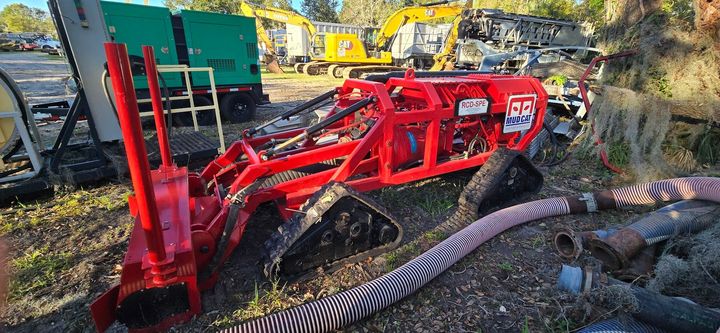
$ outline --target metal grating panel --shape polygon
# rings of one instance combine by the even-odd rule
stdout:
[[[247,55],[248,58],[251,59],[258,59],[258,53],[257,44],[255,43],[246,43]]]
[[[236,69],[235,64],[235,60],[233,59],[207,59],[207,64],[208,66],[213,68],[216,72],[234,72]]]

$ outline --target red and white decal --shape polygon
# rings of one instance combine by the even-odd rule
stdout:
[[[489,104],[490,104],[488,100],[484,98],[473,98],[469,99],[460,100],[457,105],[457,110],[456,114],[459,116],[466,116],[471,115],[484,114],[488,112]]]
[[[508,100],[508,106],[503,129],[503,133],[509,133],[531,129],[535,111],[536,95],[513,95]]]

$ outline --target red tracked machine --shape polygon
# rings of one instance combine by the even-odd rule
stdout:
[[[244,131],[242,140],[235,142],[199,174],[172,165],[166,135],[152,49],[146,48],[145,57],[163,163],[159,169],[151,171],[147,162],[126,48],[121,44],[109,43],[105,46],[135,193],[130,199],[131,212],[136,218],[119,285],[112,288],[93,303],[91,309],[98,331],[105,331],[116,319],[133,331],[162,331],[201,312],[200,292],[213,286],[224,263],[240,242],[250,217],[261,203],[273,201],[286,221],[266,242],[265,274],[285,277],[296,277],[319,269],[330,270],[342,264],[381,254],[398,246],[403,229],[387,211],[360,193],[481,166],[482,175],[492,178],[492,188],[483,188],[483,197],[496,204],[526,192],[538,190],[542,183],[542,176],[521,154],[541,129],[548,98],[539,81],[529,77],[460,73],[432,73],[433,77],[417,77],[412,69],[402,76],[388,75],[378,80],[346,80],[343,85],[288,111],[265,124]],[[315,125],[267,135],[259,135],[267,125],[314,108],[329,101],[335,103],[332,111]]]

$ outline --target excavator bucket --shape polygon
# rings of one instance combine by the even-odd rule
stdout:
[[[269,72],[277,74],[281,74],[284,73],[284,72],[280,66],[276,57],[266,54],[265,57],[265,61],[266,67]]]

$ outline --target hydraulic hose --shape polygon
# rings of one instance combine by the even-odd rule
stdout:
[[[665,333],[665,331],[656,327],[636,320],[631,317],[619,318],[614,318],[593,324],[578,331],[578,333]]]
[[[414,259],[393,271],[370,282],[337,294],[263,317],[226,330],[225,332],[327,332],[338,329],[389,306],[416,291],[483,243],[510,228],[527,222],[549,217],[580,213],[674,200],[695,199],[720,202],[720,178],[697,177],[671,179],[575,196],[544,199],[521,204],[500,210],[485,216]]]
[[[699,231],[709,226],[718,215],[717,211],[720,207],[714,203],[701,201],[680,201],[647,214],[634,222],[621,229],[613,228],[604,230],[586,231],[577,232],[569,228],[561,228],[554,237],[555,246],[561,256],[571,259],[576,259],[584,249],[594,250],[596,254],[600,253],[600,258],[611,256],[609,262],[615,262],[616,267],[620,261],[613,253],[618,252],[622,258],[631,259],[643,248],[668,239],[676,235],[695,232]],[[628,239],[643,240],[639,242],[634,242],[635,247],[628,249]],[[619,237],[614,235],[623,230]],[[613,250],[603,250],[609,247]],[[634,236],[628,236],[628,232]]]
[[[633,307],[631,314],[637,319],[654,326],[666,329],[670,332],[685,333],[715,333],[720,327],[720,312],[713,311],[681,298],[667,296],[647,290],[643,288],[611,278],[600,272],[590,268],[582,269],[578,267],[564,265],[558,278],[558,288],[576,294],[589,291],[607,285],[625,289],[636,301],[637,307]]]
[[[647,247],[668,239],[676,235],[691,233],[705,229],[717,220],[720,209],[717,204],[711,202],[695,201],[681,201],[664,207],[641,218],[637,221],[605,237],[594,237],[589,240],[589,247],[593,256],[601,260],[609,269],[614,270],[628,267],[630,260]]]

